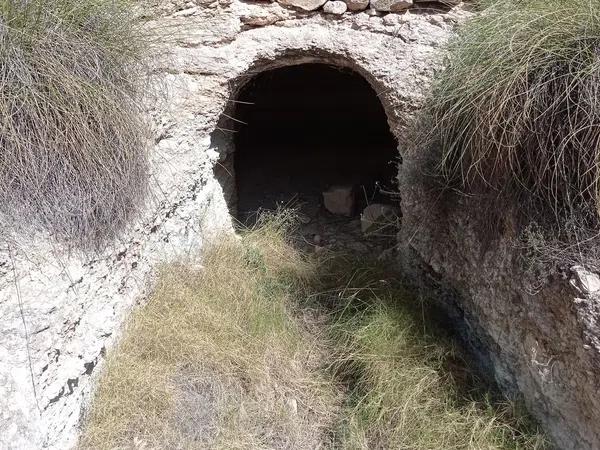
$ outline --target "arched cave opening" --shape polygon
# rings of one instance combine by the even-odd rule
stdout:
[[[214,169],[231,211],[241,223],[251,226],[261,211],[292,208],[298,211],[302,227],[298,232],[312,244],[331,248],[350,243],[353,251],[368,251],[373,254],[394,246],[401,215],[396,180],[400,157],[396,140],[390,129],[386,113],[377,93],[364,77],[351,69],[320,63],[306,63],[263,71],[252,77],[235,93],[212,136],[212,144],[221,156]]]
[[[390,130],[385,112],[377,94],[366,80],[354,71],[323,64],[302,64],[265,71],[257,75],[242,88],[237,98],[235,110],[235,165],[238,216],[242,221],[260,209],[274,209],[278,206],[299,204],[323,205],[323,192],[333,187],[353,187],[356,202],[350,215],[356,217],[368,203],[388,201],[381,193],[381,188],[386,191],[392,189],[397,171],[398,155],[396,141]]]

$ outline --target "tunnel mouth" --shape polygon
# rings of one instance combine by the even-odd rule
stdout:
[[[265,71],[257,75],[242,88],[237,98],[235,120],[235,163],[238,219],[243,220],[259,209],[273,209],[301,199],[320,204],[323,191],[333,186],[352,186],[359,191],[359,199],[355,214],[359,214],[362,203],[375,200],[379,192],[376,186],[382,186],[386,191],[392,186],[397,170],[397,144],[388,126],[386,114],[377,94],[366,80],[354,71],[323,64],[303,64]]]
[[[285,66],[261,71],[251,77],[246,76],[232,89],[233,95],[212,137],[212,143],[221,158],[215,168],[215,175],[220,182],[231,213],[243,226],[252,226],[263,211],[296,210],[304,226],[300,233],[310,240],[324,236],[327,248],[340,237],[347,242],[363,241],[366,234],[361,221],[365,208],[385,208],[386,226],[369,233],[373,244],[379,236],[381,248],[394,246],[399,224],[400,210],[396,183],[400,158],[397,141],[391,131],[385,108],[371,83],[359,72],[346,67],[317,62],[310,62]]]

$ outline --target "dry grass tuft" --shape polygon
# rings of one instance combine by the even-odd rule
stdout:
[[[142,64],[150,39],[128,0],[7,0],[0,3],[0,174],[0,226],[28,231],[43,229],[61,241],[87,248],[97,246],[119,233],[143,201],[147,183],[146,136],[140,114]]]
[[[155,291],[147,305],[135,312],[117,349],[110,353],[79,443],[81,448],[310,449],[322,448],[376,449],[543,449],[542,436],[533,428],[526,428],[502,403],[494,402],[479,391],[463,389],[455,374],[471,373],[447,340],[432,337],[428,315],[387,271],[361,269],[361,263],[336,258],[314,259],[295,249],[289,239],[290,216],[275,215],[261,221],[258,227],[237,239],[226,237],[206,252],[203,270],[194,270],[184,265],[164,268]]]
[[[490,191],[500,195],[514,196],[520,201],[528,201],[542,216],[550,210],[555,217],[569,216],[574,209],[584,208],[592,215],[596,215],[600,201],[600,3],[595,0],[487,0],[481,2],[488,8],[463,27],[451,45],[448,66],[438,78],[431,104],[436,136],[442,147],[441,169],[449,183],[459,182],[473,192]]]

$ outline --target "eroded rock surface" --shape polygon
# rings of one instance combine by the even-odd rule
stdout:
[[[528,409],[541,423],[561,450],[600,449],[600,397],[597,393],[600,387],[600,296],[596,290],[597,276],[577,267],[561,276],[538,275],[527,272],[516,243],[515,211],[505,208],[494,211],[487,210],[463,197],[442,196],[420,176],[424,167],[421,155],[409,154],[404,156],[401,180],[403,219],[400,240],[403,246],[405,268],[415,271],[415,277],[426,276],[458,293],[457,303],[450,302],[446,305],[456,317],[465,337],[480,356],[485,370],[491,373],[504,392],[515,398],[522,398]]]

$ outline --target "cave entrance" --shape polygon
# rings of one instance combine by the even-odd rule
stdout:
[[[394,203],[383,192],[394,191],[398,160],[397,143],[390,130],[385,112],[376,92],[362,76],[351,70],[323,64],[301,64],[261,72],[244,85],[235,101],[234,126],[234,168],[238,219],[244,223],[251,222],[259,210],[273,210],[279,207],[296,207],[304,213],[308,222],[316,222],[317,217],[328,224],[353,222],[360,227],[360,214],[368,204]],[[349,211],[346,197],[348,188],[352,190],[353,204]],[[339,210],[333,211],[323,194],[328,192],[329,203],[338,203]]]

